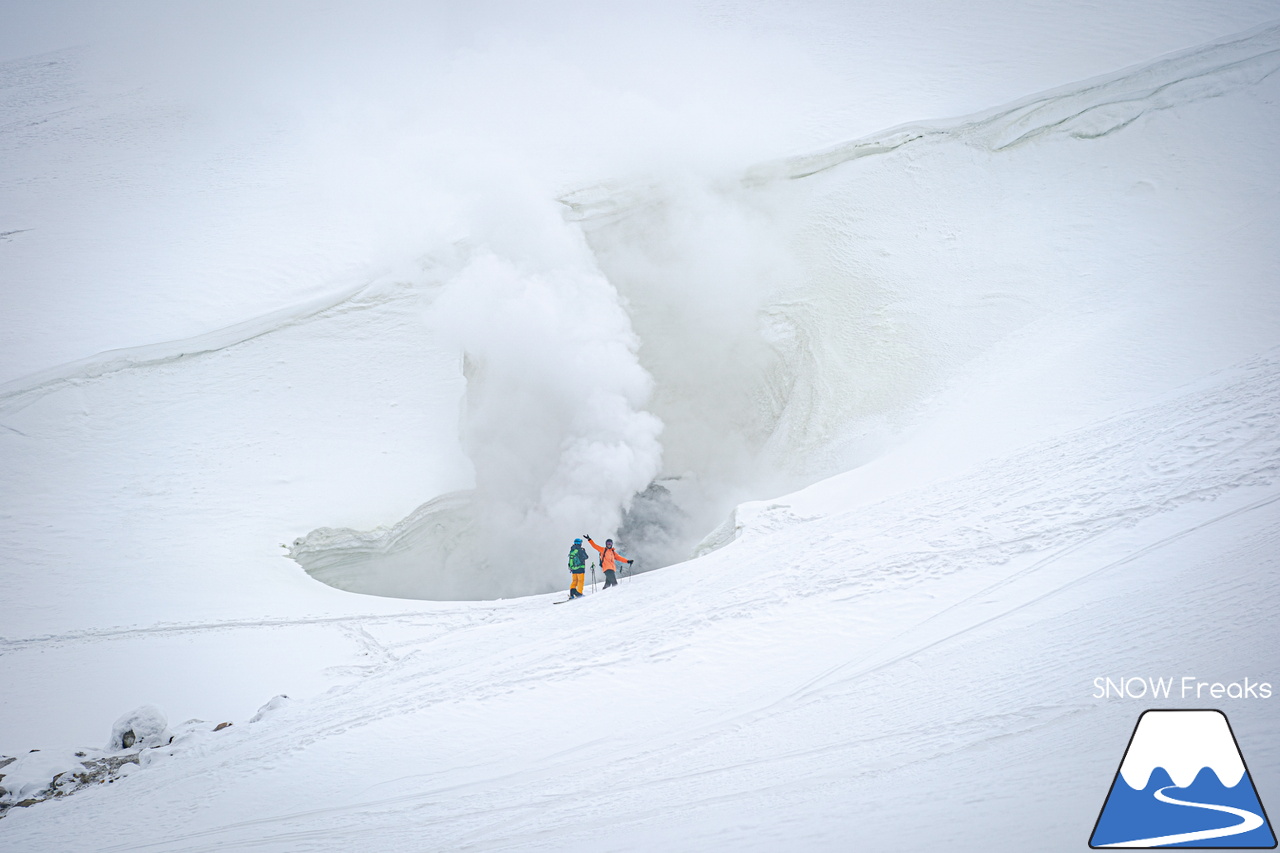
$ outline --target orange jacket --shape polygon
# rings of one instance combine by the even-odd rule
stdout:
[[[616,561],[621,561],[629,564],[631,561],[618,555],[612,546],[607,547],[596,544],[592,539],[588,538],[587,541],[600,555],[600,560],[601,568],[605,571],[616,570]]]

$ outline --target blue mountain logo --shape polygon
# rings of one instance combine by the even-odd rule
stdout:
[[[1273,849],[1278,844],[1226,716],[1217,710],[1148,710],[1140,716],[1091,836],[1090,848],[1204,848]]]

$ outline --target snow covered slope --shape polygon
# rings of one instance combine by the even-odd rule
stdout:
[[[752,534],[698,561],[637,577],[617,589],[557,608],[547,596],[495,603],[420,605],[412,616],[351,618],[369,648],[362,677],[252,723],[179,741],[123,784],[8,814],[0,832],[12,849],[61,849],[90,831],[113,840],[102,849],[337,849],[357,844],[435,849],[847,849],[853,838],[873,849],[913,849],[943,840],[957,849],[1080,849],[1122,753],[1135,705],[1090,699],[1094,676],[1144,670],[1265,674],[1274,659],[1276,587],[1259,580],[1277,569],[1280,398],[1275,355],[1218,375],[1166,400],[1057,438],[967,474],[861,509],[800,518],[784,503],[769,507]],[[1278,783],[1276,716],[1263,704],[1244,703],[1230,712],[1264,798]]]
[[[119,714],[152,702],[181,734],[121,781],[4,814],[0,849],[351,849],[849,849],[1081,849],[1142,703],[1092,699],[1095,677],[1156,674],[1273,681],[1280,521],[1280,199],[1280,35],[1274,3],[1107,10],[1105,27],[1069,4],[1025,4],[993,31],[1000,3],[927,27],[869,5],[863,25],[887,41],[836,74],[829,46],[813,48],[821,66],[757,92],[715,74],[697,93],[760,109],[680,136],[696,26],[679,19],[668,86],[591,53],[569,72],[539,49],[466,30],[472,52],[425,51],[420,113],[342,97],[232,128],[183,99],[190,77],[153,89],[94,78],[94,55],[73,50],[5,62],[0,262],[5,383],[0,389],[0,755],[104,745]],[[333,542],[439,542],[473,527],[489,573],[473,584],[442,549],[433,595],[508,600],[416,601],[343,592],[309,578],[280,548],[316,528],[375,532],[314,538],[321,561]],[[675,538],[704,556],[625,580],[621,588],[556,608],[544,592],[565,585],[559,554],[571,535],[612,533],[626,499],[656,477],[675,495]],[[825,34],[858,32],[858,21],[825,9],[806,25],[764,6],[757,16],[700,11],[754,86]],[[1280,730],[1266,700],[1226,707],[1263,802],[1280,790]],[[588,139],[528,119],[523,72],[553,115],[617,121]],[[449,530],[416,527],[432,499],[475,489]],[[411,559],[338,584],[401,594]],[[1083,27],[1100,38],[1042,55],[1031,48]],[[840,85],[861,68],[868,79],[855,116]],[[615,40],[626,18],[551,37],[550,47],[596,30]],[[526,122],[515,135],[475,102]],[[620,114],[639,114],[660,130],[638,135]],[[907,63],[894,45],[926,48]]]

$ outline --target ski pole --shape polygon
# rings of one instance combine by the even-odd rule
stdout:
[[[592,566],[592,589],[593,595],[595,592],[595,586],[596,582],[595,571],[595,565],[593,561]]]

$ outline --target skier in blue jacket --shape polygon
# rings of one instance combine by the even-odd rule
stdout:
[[[588,556],[582,545],[582,538],[576,538],[570,549],[568,557],[568,564],[572,580],[569,595],[570,599],[582,596],[585,579],[585,568]]]

